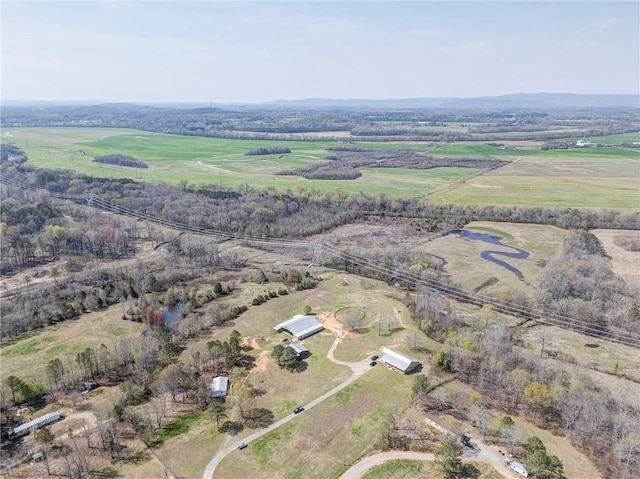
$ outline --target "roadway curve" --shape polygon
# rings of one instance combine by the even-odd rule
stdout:
[[[327,352],[327,358],[337,364],[352,368],[352,374],[348,379],[304,406],[305,410],[311,409],[348,386],[366,373],[371,367],[368,358],[358,362],[346,362],[335,359],[334,352],[342,339],[342,331],[337,328],[335,341]],[[379,453],[365,458],[345,472],[339,479],[357,479],[369,469],[390,460],[397,459],[405,459],[425,461],[430,461],[434,459],[433,454],[408,451],[394,451],[392,452]],[[477,438],[473,438],[474,451],[466,450],[465,461],[487,463],[506,478],[515,478],[505,464],[503,454],[496,448],[485,444]],[[237,449],[237,442],[218,452],[207,465],[201,479],[214,479],[214,472],[219,463],[229,454]],[[296,418],[298,415],[291,413],[278,421],[238,441],[248,444],[269,433],[286,423]],[[454,433],[439,426],[443,432],[454,437],[458,437]]]
[[[336,360],[333,356],[333,352],[341,340],[341,335],[338,331],[337,337],[326,356],[334,363],[350,367],[352,370],[352,375],[346,380],[334,388],[320,396],[314,400],[303,406],[306,411],[316,406],[322,402],[342,390],[365,374],[371,368],[369,365],[370,359],[352,363]],[[220,450],[207,465],[202,475],[202,479],[213,479],[214,472],[219,463],[230,453],[237,450],[237,443]],[[247,444],[271,432],[286,423],[299,416],[292,413],[267,427],[256,432],[238,441]]]
[[[339,479],[359,479],[370,469],[391,460],[399,459],[421,461],[434,461],[434,454],[409,451],[387,451],[389,452],[379,453],[366,457],[362,459],[347,470]],[[495,448],[482,444],[481,446],[476,443],[474,452],[467,450],[463,459],[464,462],[481,462],[489,465],[506,478],[512,479],[517,477],[509,470],[504,461],[504,457]]]

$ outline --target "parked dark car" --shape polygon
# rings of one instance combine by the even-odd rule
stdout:
[[[376,361],[379,357],[378,355],[373,355],[371,358],[372,361]]]
[[[304,411],[304,407],[300,406],[298,407],[296,407],[293,411],[294,414],[298,414]]]
[[[368,364],[372,367],[374,366],[378,363],[376,361],[372,361]]]

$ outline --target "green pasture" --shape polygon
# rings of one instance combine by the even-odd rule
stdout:
[[[447,189],[435,191],[430,197],[431,201],[472,205],[543,206],[549,207],[594,208],[600,207],[619,210],[637,210],[640,206],[640,156],[636,150],[601,148],[578,150],[550,150],[533,155],[520,157],[501,168],[462,182],[454,183]]]
[[[435,463],[431,461],[391,460],[380,465],[373,467],[362,476],[362,479],[438,479],[442,478],[442,474]],[[467,477],[476,477],[479,479],[503,479],[505,478],[491,467],[483,463],[472,463],[475,468],[477,476],[473,475]]]
[[[215,473],[218,477],[291,478],[309,478],[328,479],[337,478],[353,463],[374,450],[374,444],[380,433],[383,416],[391,410],[404,410],[410,402],[412,379],[384,367],[374,368],[348,388],[347,394],[333,396],[314,408],[303,412],[292,421],[252,443],[244,451],[235,451],[222,461]],[[297,382],[291,382],[290,387],[298,389]]]
[[[432,465],[425,470],[427,462],[408,460],[391,460],[380,465],[373,467],[362,476],[363,479],[417,479],[434,478],[439,477],[438,472],[434,470]]]
[[[638,175],[632,177],[620,178],[578,178],[570,176],[552,178],[513,176],[482,176],[454,185],[447,189],[430,195],[430,201],[440,204],[454,203],[463,205],[492,206],[496,205],[522,207],[596,208],[606,208],[616,210],[638,210],[640,206],[640,192]]]
[[[290,372],[279,368],[269,356],[269,351],[284,338],[291,338],[285,333],[276,333],[272,326],[302,312],[303,305],[309,305],[320,321],[325,323],[336,310],[350,305],[367,311],[364,322],[367,327],[374,321],[394,315],[405,307],[392,297],[392,290],[383,283],[328,270],[317,288],[274,298],[258,306],[254,306],[230,323],[215,329],[212,335],[190,343],[180,359],[186,362],[194,350],[202,350],[211,339],[226,339],[234,328],[244,336],[256,340],[258,347],[249,352],[265,366],[250,373],[245,380],[256,387],[265,389],[266,393],[256,398],[256,406],[270,409],[277,420],[289,414],[294,407],[305,404],[348,378],[351,373],[349,369],[329,361],[326,355],[336,336],[328,329],[303,341],[313,354],[304,361],[305,366],[299,372]],[[370,448],[377,435],[381,415],[392,408],[402,409],[409,403],[412,379],[377,365],[356,382],[321,405],[298,416],[291,422],[252,444],[243,451],[235,451],[223,461],[216,473],[220,477],[269,477],[275,470],[282,471],[282,477],[298,477],[303,470],[305,477],[338,477],[337,458],[346,464],[354,461]],[[167,439],[156,452],[162,461],[167,463],[173,472],[194,478],[222,445],[224,437],[215,431],[213,421],[206,420],[210,427],[192,428],[185,434]],[[336,351],[336,357],[359,360],[386,345],[395,344],[401,339],[398,334],[387,335],[384,329],[379,340],[372,332],[346,337]],[[264,291],[278,286],[274,284],[259,285],[248,282],[241,284],[245,291],[234,300],[243,302]],[[304,455],[318,470],[312,476],[306,476],[308,472],[298,454],[293,462],[279,463],[283,456],[291,454],[297,447],[309,452]],[[314,445],[305,445],[305,430],[322,431],[313,435]],[[227,440],[239,442],[254,430],[248,429]],[[199,452],[198,459],[186,460],[194,446]],[[407,313],[403,321],[410,323]],[[389,387],[380,388],[381,382]]]
[[[568,158],[629,158],[640,160],[640,148],[623,148],[601,147],[543,150],[539,148],[523,147],[513,147],[509,146],[504,148],[497,146],[493,146],[486,144],[462,143],[447,144],[438,144],[438,148],[431,153],[435,155],[456,156],[505,157],[509,156],[514,157],[523,157],[534,156]]]
[[[510,147],[503,148],[498,146],[493,146],[482,143],[478,144],[470,143],[441,143],[431,154],[438,156],[446,156],[485,157],[501,157],[512,156],[514,157],[540,154],[541,150],[532,148]]]
[[[190,185],[218,184],[230,187],[248,185],[259,189],[272,188],[278,191],[331,193],[340,190],[349,194],[365,193],[393,197],[423,197],[428,189],[430,201],[470,205],[486,205],[608,208],[613,209],[637,209],[640,205],[639,171],[640,149],[626,148],[589,148],[545,151],[530,147],[500,147],[471,143],[441,144],[431,152],[432,143],[385,143],[355,142],[353,146],[376,149],[416,148],[430,154],[454,157],[476,156],[508,159],[511,163],[499,169],[484,173],[477,169],[451,168],[437,168],[426,170],[414,170],[379,168],[361,168],[362,176],[355,180],[308,180],[294,176],[279,176],[277,172],[317,163],[330,154],[324,148],[343,144],[339,142],[233,140],[160,134],[133,130],[94,128],[17,128],[3,133],[3,140],[12,142],[27,152],[31,164],[40,167],[70,169],[90,175],[115,178],[130,178],[143,181],[178,183],[186,181]],[[148,163],[149,169],[137,169],[94,163],[93,156],[114,153],[126,154]],[[281,155],[244,156],[245,152],[256,147],[288,146],[292,153]]]
[[[545,225],[480,222],[472,222],[465,227],[466,230],[494,235],[500,237],[502,243],[509,247],[503,247],[476,240],[465,239],[453,234],[437,238],[418,249],[443,257],[446,261],[445,271],[454,282],[469,290],[473,290],[492,278],[497,280],[491,285],[482,289],[479,293],[499,296],[503,292],[509,290],[518,290],[530,293],[547,262],[561,251],[563,242],[567,235],[567,231],[557,227]],[[510,252],[515,252],[511,247],[521,248],[530,254],[527,259],[517,259],[498,257],[520,270],[524,276],[520,279],[512,272],[503,267],[481,258],[481,253],[486,250]]]

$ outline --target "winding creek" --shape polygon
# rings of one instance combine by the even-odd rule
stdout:
[[[522,249],[506,245],[501,242],[500,238],[492,235],[482,233],[478,233],[465,230],[458,230],[453,233],[464,239],[483,241],[488,243],[515,250],[517,252],[511,252],[490,250],[486,250],[481,253],[481,258],[492,262],[507,269],[519,277],[523,276],[521,271],[505,261],[504,261],[495,257],[499,255],[515,259],[528,259],[529,253]]]

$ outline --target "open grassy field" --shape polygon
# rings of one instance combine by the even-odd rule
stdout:
[[[76,354],[87,348],[99,347],[103,344],[108,347],[124,338],[138,335],[146,326],[140,323],[121,320],[122,309],[119,304],[106,309],[82,315],[79,319],[66,321],[56,325],[48,327],[45,331],[35,331],[29,335],[24,335],[17,339],[6,343],[0,349],[0,359],[3,379],[11,375],[15,375],[47,384],[45,369],[49,361],[56,358],[64,359],[65,357],[74,358]]]
[[[359,292],[369,293],[368,299],[374,299],[374,292],[364,291],[359,277],[329,271],[317,288],[272,299],[258,307],[252,308],[231,323],[217,330],[212,336],[193,343],[182,354],[186,359],[193,349],[201,349],[211,338],[224,339],[236,328],[255,347],[251,352],[257,359],[257,365],[245,380],[267,392],[256,399],[257,406],[270,409],[277,420],[290,413],[294,406],[306,403],[348,378],[351,370],[328,361],[326,355],[335,338],[332,328],[340,325],[329,317],[353,299],[367,309],[369,317],[375,317],[377,307],[382,303],[389,303],[390,312],[402,307],[399,302],[383,297],[377,303],[356,299]],[[358,381],[333,398],[251,445],[248,449],[232,453],[216,471],[216,477],[334,477],[371,445],[378,433],[378,422],[381,414],[392,408],[403,409],[410,400],[411,379],[381,367],[374,368]],[[196,478],[219,448],[239,441],[253,430],[244,431],[232,438],[217,433],[213,421],[203,418],[184,434],[168,440],[155,452],[177,475]],[[280,369],[269,356],[270,349],[288,335],[273,331],[274,325],[300,312],[303,305],[309,305],[328,329],[305,340],[305,345],[313,352],[303,371],[293,373]],[[361,359],[379,346],[346,338],[335,353],[338,360],[344,357]],[[278,461],[293,455],[296,450],[305,450],[294,462],[286,461],[286,467]],[[345,289],[343,283],[345,279],[351,283],[352,296],[344,298]],[[307,476],[308,471],[304,465],[310,462],[317,471],[315,475]],[[322,432],[313,439],[304,434],[305,430]],[[376,387],[381,381],[391,385],[393,389]],[[249,285],[254,294],[262,286]]]
[[[478,205],[549,206],[553,207],[590,208],[604,207],[621,210],[637,210],[640,206],[640,151],[628,149],[607,149],[555,150],[520,156],[504,167],[466,181],[456,183],[429,197],[437,202]]]
[[[497,258],[504,260],[521,271],[523,275],[521,280],[513,272],[480,257],[484,250],[513,252],[513,248],[503,247],[476,240],[465,239],[453,234],[441,237],[416,247],[416,249],[438,255],[446,260],[445,270],[455,283],[460,284],[466,289],[473,290],[479,287],[491,278],[495,278],[494,283],[478,291],[483,294],[487,293],[499,295],[502,291],[517,289],[530,292],[546,262],[561,251],[563,242],[568,233],[560,228],[545,225],[496,223],[488,222],[472,222],[465,227],[466,230],[500,237],[503,244],[525,250],[530,254],[527,259]]]
[[[2,140],[14,143],[27,152],[31,164],[41,167],[72,169],[82,173],[106,177],[177,183],[185,180],[189,185],[218,184],[233,187],[245,184],[258,188],[274,188],[279,191],[310,191],[331,192],[339,189],[349,193],[365,192],[372,195],[384,194],[391,197],[422,197],[429,188],[429,199],[434,202],[479,205],[587,207],[631,210],[640,208],[639,171],[640,149],[600,148],[543,151],[531,144],[503,148],[477,143],[440,144],[433,151],[434,143],[379,143],[357,142],[352,146],[381,149],[416,148],[433,154],[453,157],[466,156],[494,157],[512,161],[508,166],[482,174],[476,169],[444,168],[417,170],[362,168],[363,176],[355,180],[307,180],[299,177],[275,175],[279,171],[309,165],[322,160],[329,154],[324,148],[342,144],[337,142],[234,140],[159,134],[133,130],[94,128],[18,128],[4,132]],[[129,155],[148,164],[149,169],[134,169],[92,162],[94,156],[115,153]],[[247,150],[269,146],[288,146],[292,153],[281,155],[243,156]]]
[[[410,402],[411,379],[384,368],[375,368],[339,394],[330,398],[316,407],[299,415],[295,420],[256,441],[243,451],[236,451],[224,460],[216,471],[217,477],[292,478],[336,478],[364,453],[371,450],[378,435],[382,416],[391,409],[404,409]],[[291,387],[298,388],[294,382]],[[386,387],[379,387],[383,382]]]

